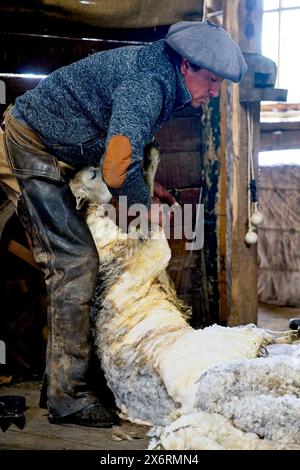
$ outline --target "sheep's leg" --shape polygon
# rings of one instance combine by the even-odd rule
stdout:
[[[300,328],[297,329],[299,330],[295,330],[280,332],[269,331],[267,330],[266,332],[270,337],[269,341],[268,339],[268,344],[290,344],[300,339]]]
[[[157,141],[154,141],[150,144],[149,144],[145,150],[144,175],[145,181],[149,189],[151,196],[153,196],[154,192],[154,183],[155,177],[160,160],[160,156],[159,145]]]

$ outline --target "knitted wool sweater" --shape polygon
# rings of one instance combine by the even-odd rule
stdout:
[[[124,136],[129,143],[130,153],[130,160],[124,171],[124,176],[121,186],[111,191],[116,195],[127,195],[129,205],[136,203],[150,205],[151,198],[142,176],[143,149],[153,138],[162,125],[171,118],[172,112],[188,103],[192,99],[179,69],[179,62],[174,53],[163,39],[146,46],[130,46],[92,54],[84,59],[59,69],[40,82],[37,87],[16,99],[14,111],[15,117],[19,116],[38,132],[43,142],[57,158],[78,168],[90,165],[99,166],[102,157],[106,155],[108,144],[114,136]],[[112,158],[113,171],[118,168]]]

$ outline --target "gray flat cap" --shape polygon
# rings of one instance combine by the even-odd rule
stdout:
[[[227,32],[219,26],[209,21],[184,21],[173,24],[170,28],[166,36],[166,43],[180,55],[188,59],[191,63],[204,68],[223,78],[237,83],[240,82],[247,69],[247,66],[240,49]]]

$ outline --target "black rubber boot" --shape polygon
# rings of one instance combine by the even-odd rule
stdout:
[[[33,244],[34,257],[44,272],[48,297],[48,337],[46,371],[48,385],[47,390],[47,407],[56,416],[70,414],[98,401],[97,397],[90,391],[87,382],[89,364],[92,352],[92,341],[90,317],[90,304],[96,286],[98,267],[98,256],[89,230],[82,216],[75,208],[75,201],[67,184],[31,178],[21,182],[22,192],[18,207],[18,215],[30,234]]]
[[[48,418],[51,424],[74,424],[82,426],[103,428],[107,428],[119,424],[120,420],[118,416],[111,410],[106,407],[100,403],[95,403],[87,407],[72,414],[62,417],[56,418],[50,415]]]
[[[299,327],[300,329],[300,318],[292,318],[291,320],[290,318],[289,324],[289,328],[293,330],[298,330]]]
[[[90,317],[90,306],[96,285],[99,263],[97,251],[91,234],[82,214],[76,210],[76,202],[69,186],[61,174],[59,163],[44,145],[37,134],[28,126],[21,125],[14,119],[6,120],[5,141],[7,156],[12,172],[18,180],[21,192],[18,204],[18,214],[22,223],[30,235],[33,243],[33,253],[36,261],[44,273],[47,290],[48,310],[48,339],[46,365],[47,387],[47,406],[51,414],[56,418],[73,414],[99,401],[97,396],[92,392],[88,377],[89,364],[92,356],[92,341]]]

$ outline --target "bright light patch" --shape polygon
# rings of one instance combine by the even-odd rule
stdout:
[[[0,73],[0,77],[3,78],[16,78],[35,79],[43,79],[47,77],[48,75],[41,74],[25,73],[18,74],[16,73]]]
[[[278,150],[272,151],[260,152],[258,157],[259,159],[259,166],[263,166],[296,165],[300,165],[300,149],[288,149],[286,150]]]

